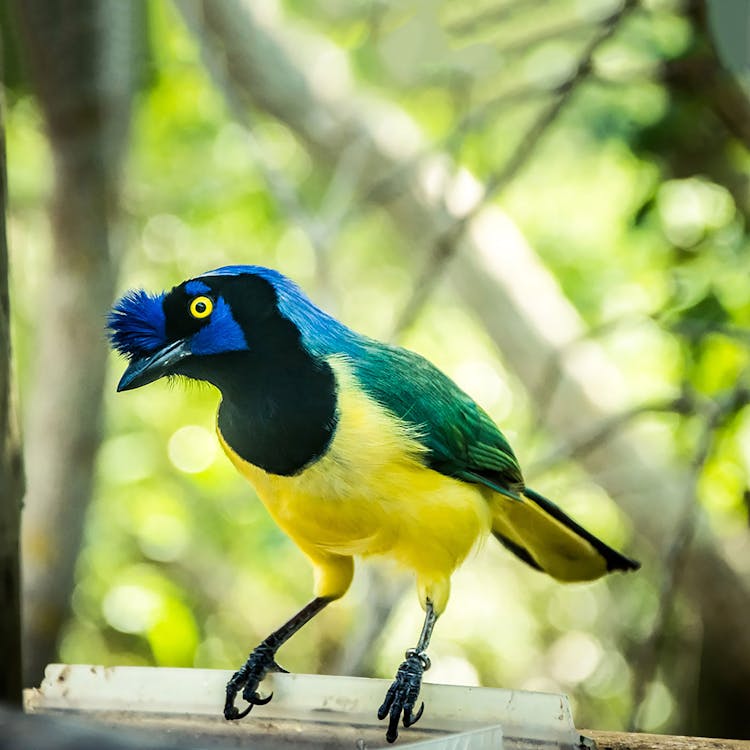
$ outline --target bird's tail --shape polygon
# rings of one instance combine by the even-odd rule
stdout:
[[[614,570],[634,570],[640,568],[640,564],[613,549],[578,524],[553,503],[533,490],[525,488],[522,502],[497,495],[493,511],[493,535],[507,548],[529,565],[561,581],[575,581],[592,580]]]

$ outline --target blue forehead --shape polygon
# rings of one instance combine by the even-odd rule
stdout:
[[[212,276],[235,276],[245,274],[251,274],[266,277],[277,277],[284,278],[282,274],[266,267],[254,265],[229,265],[205,272],[196,277],[196,279]]]
[[[166,324],[163,307],[164,294],[152,295],[143,290],[131,290],[120,299],[109,313],[106,327],[112,346],[120,353],[131,358],[151,353],[162,347],[166,342]]]
[[[204,283],[198,280],[190,280],[185,285],[185,290],[189,296],[194,296],[211,292],[211,289]]]

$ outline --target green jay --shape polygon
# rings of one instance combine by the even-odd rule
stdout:
[[[407,651],[377,715],[388,719],[387,740],[395,741],[400,720],[407,727],[419,720],[425,705],[417,706],[423,673],[431,666],[426,652],[435,623],[449,601],[451,575],[480,540],[490,535],[523,562],[561,581],[593,580],[611,571],[637,569],[640,564],[609,547],[543,496],[525,486],[520,466],[508,441],[487,413],[449,378],[419,354],[360,335],[317,307],[293,282],[279,272],[264,267],[239,265],[222,267],[183,282],[164,294],[130,291],[115,304],[107,323],[112,346],[130,361],[117,390],[138,388],[167,375],[208,381],[222,392],[216,424],[220,444],[238,471],[250,481],[272,518],[309,558],[314,571],[314,599],[254,649],[228,683],[224,715],[236,720],[273,697],[261,697],[258,687],[268,672],[281,670],[275,659],[278,648],[331,602],[345,594],[352,579],[355,557],[388,556],[414,573],[419,601],[425,612],[423,628],[414,647]],[[234,704],[240,692],[248,705],[242,711]]]

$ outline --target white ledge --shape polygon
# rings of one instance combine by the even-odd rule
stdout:
[[[28,713],[59,713],[94,719],[107,725],[161,732],[165,740],[178,741],[183,748],[250,745],[254,748],[278,749],[306,745],[330,748],[384,748],[385,724],[374,716],[390,684],[388,680],[293,674],[270,674],[263,683],[262,693],[274,692],[271,703],[256,707],[246,719],[227,723],[222,715],[225,686],[232,672],[220,670],[135,667],[106,667],[50,664],[40,687],[25,692],[25,706]],[[444,748],[472,750],[513,750],[533,748],[576,748],[581,739],[574,727],[569,704],[565,695],[486,688],[450,686],[424,683],[419,699],[425,702],[425,712],[418,724],[408,729],[401,728],[397,748]]]

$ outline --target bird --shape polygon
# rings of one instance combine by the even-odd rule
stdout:
[[[272,699],[258,691],[268,672],[285,671],[276,661],[276,653],[287,640],[328,605],[345,594],[352,580],[355,558],[384,555],[413,573],[425,622],[415,645],[408,649],[376,715],[387,722],[386,740],[396,741],[400,725],[411,727],[423,714],[424,702],[416,709],[424,673],[431,667],[427,651],[435,624],[448,605],[452,574],[477,544],[491,536],[525,564],[562,582],[594,580],[612,571],[636,570],[640,564],[606,544],[567,515],[560,507],[526,485],[518,461],[507,439],[489,415],[440,369],[415,352],[362,335],[318,307],[290,278],[271,268],[255,265],[228,265],[196,276],[158,294],[132,289],[114,304],[106,322],[111,346],[129,361],[116,389],[124,392],[166,377],[181,376],[210,383],[221,392],[217,416],[217,437],[230,462],[251,484],[273,520],[308,557],[314,572],[314,597],[256,647],[226,685],[224,718],[237,720]],[[240,695],[248,703],[242,711],[236,704]]]

